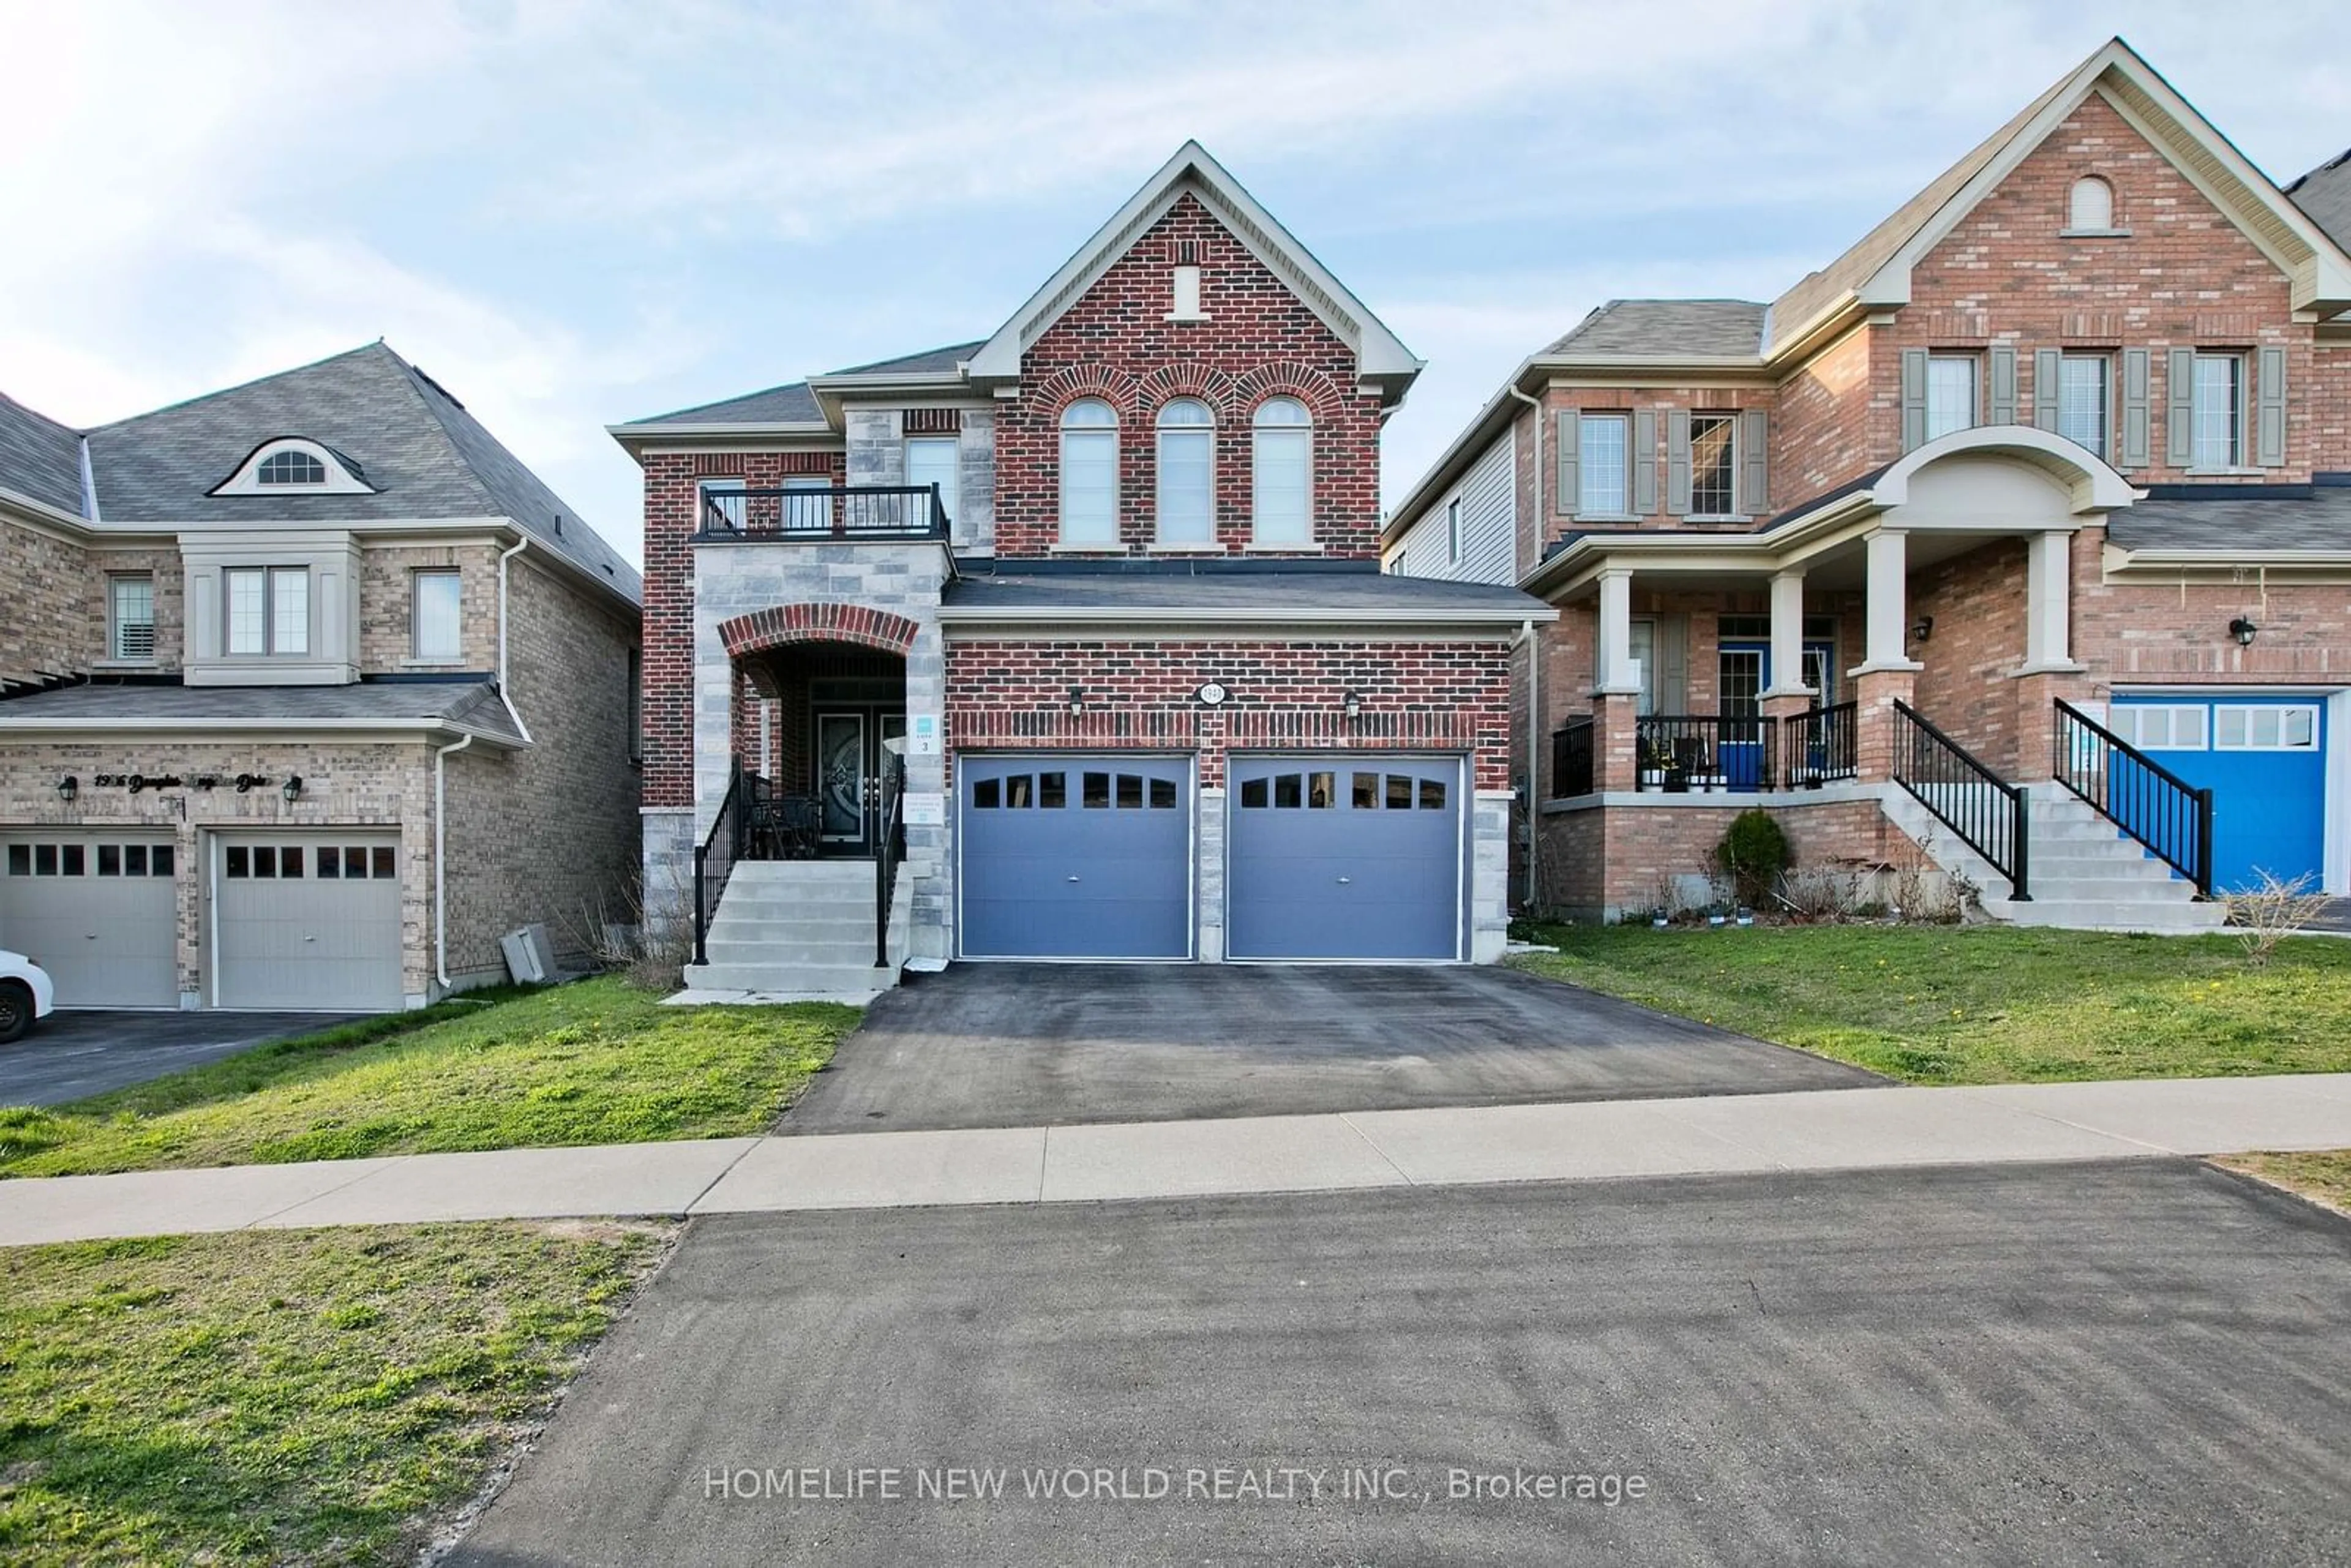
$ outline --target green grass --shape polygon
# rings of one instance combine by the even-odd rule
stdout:
[[[2213,1163],[2251,1176],[2342,1212],[2351,1215],[2351,1149],[2304,1153],[2256,1153],[2219,1157]]]
[[[1528,971],[1857,1064],[1911,1083],[1947,1084],[2351,1071],[2351,943],[2309,937],[2283,944],[2266,967],[2252,967],[2231,936],[2185,939],[1981,927],[1794,926],[1655,931],[1644,926],[1535,926],[1524,934],[1562,950],[1514,960]]]
[[[48,1110],[0,1109],[0,1175],[27,1176],[532,1146],[572,1145],[749,1134],[766,1129],[860,1018],[856,1009],[839,1006],[669,1008],[613,978],[598,978],[473,1005],[453,1001],[428,1012],[370,1020],[272,1045],[165,1079]]]
[[[668,1230],[652,1226],[490,1224],[269,1232],[0,1249],[0,1563],[392,1563],[412,1560],[431,1521],[473,1496],[659,1257]]]

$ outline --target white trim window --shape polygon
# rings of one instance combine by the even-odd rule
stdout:
[[[1620,413],[1583,413],[1578,420],[1576,470],[1578,494],[1575,504],[1578,517],[1622,516],[1630,514],[1629,414]]]
[[[906,437],[904,451],[904,483],[913,486],[936,485],[945,516],[951,522],[959,507],[960,443],[958,436],[949,434]],[[917,518],[917,524],[927,524],[928,518]]]
[[[1252,538],[1259,545],[1306,546],[1313,541],[1311,516],[1312,447],[1311,417],[1302,402],[1287,396],[1270,398],[1258,407],[1252,415]]]
[[[2210,354],[2195,354],[2190,393],[2190,466],[2199,469],[2233,469],[2241,465],[2243,454],[2244,406],[2244,358],[2235,353]]]
[[[298,437],[283,437],[266,442],[250,453],[238,468],[210,493],[216,496],[256,496],[295,494],[360,495],[376,493],[357,462],[318,442]]]
[[[1929,440],[1973,427],[1980,422],[1979,362],[1974,355],[1937,354],[1928,356],[1926,408],[1926,438]]]
[[[742,476],[703,477],[695,482],[697,500],[695,532],[709,531],[715,524],[737,533],[745,528],[747,505],[747,481]],[[716,517],[713,517],[714,502]]]
[[[456,569],[421,569],[412,572],[412,657],[421,662],[455,663],[462,661],[462,578]]]
[[[129,663],[152,663],[156,656],[153,579],[151,573],[110,575],[109,580],[109,657],[115,661]]]
[[[2107,727],[2126,743],[2144,751],[2206,751],[2208,708],[2200,704],[2179,705],[2116,705],[2110,709]]]
[[[1156,417],[1156,538],[1160,544],[1191,545],[1215,542],[1214,475],[1215,418],[1206,403],[1193,398],[1177,398],[1163,405]]]
[[[2320,727],[2316,705],[2216,705],[2213,709],[2213,749],[2226,751],[2315,751],[2319,747]]]
[[[803,475],[786,476],[782,486],[788,493],[783,502],[785,530],[791,533],[830,533],[833,527],[833,479],[828,475]]]
[[[2059,357],[2057,434],[2104,459],[2108,455],[2111,421],[2110,382],[2112,362],[2105,354],[2065,354]]]
[[[232,656],[306,656],[309,647],[309,575],[306,568],[227,568],[222,572],[225,601],[224,652]]]
[[[1063,545],[1112,546],[1117,545],[1118,423],[1114,410],[1102,399],[1087,398],[1071,403],[1061,415],[1060,538]]]
[[[1690,416],[1690,516],[1729,517],[1738,515],[1739,414],[1728,413],[1693,413]]]

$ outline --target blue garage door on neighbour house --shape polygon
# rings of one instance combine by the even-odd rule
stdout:
[[[1228,878],[1228,952],[1235,959],[1455,959],[1461,956],[1464,810],[1462,766],[1458,759],[1325,754],[1310,758],[1235,758],[1230,764]]]
[[[1186,959],[1192,956],[1192,758],[1030,753],[1016,757],[959,757],[956,763],[963,955],[968,958]]]
[[[2160,695],[2114,698],[2109,727],[2189,784],[2214,791],[2214,882],[2220,892],[2251,886],[2264,871],[2286,881],[2308,874],[2314,887],[2324,884],[2328,735],[2325,696],[2232,694],[2218,696]]]

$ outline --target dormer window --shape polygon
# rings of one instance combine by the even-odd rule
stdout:
[[[281,437],[266,442],[250,453],[231,476],[210,493],[214,496],[363,495],[375,493],[359,462],[319,442],[298,437]]]

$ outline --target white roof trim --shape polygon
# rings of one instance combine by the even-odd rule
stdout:
[[[701,423],[663,423],[613,424],[606,426],[607,433],[620,442],[657,440],[666,438],[699,439],[790,435],[839,435],[826,421],[809,421],[744,422]]]
[[[2095,92],[2107,101],[2293,280],[2293,303],[2297,309],[2339,310],[2351,307],[2351,257],[2293,204],[2199,111],[2119,37],[2097,49],[2067,80],[2061,90],[1855,292],[1859,301],[1869,307],[1898,307],[1911,300],[1911,270]]]
[[[0,733],[15,736],[49,734],[257,735],[262,736],[344,734],[395,735],[427,734],[472,735],[486,745],[520,750],[527,743],[517,737],[432,717],[384,718],[296,718],[194,716],[183,718],[76,716],[72,717],[15,716],[0,711]]]
[[[1130,622],[1322,625],[1468,624],[1518,625],[1527,621],[1556,620],[1556,612],[1536,605],[1464,606],[1416,608],[1275,607],[1271,606],[1020,606],[942,605],[935,614],[943,625]]]
[[[1187,191],[1198,196],[1207,208],[1353,350],[1361,379],[1408,382],[1423,365],[1358,298],[1345,287],[1195,141],[1186,142],[968,361],[973,380],[1018,381],[1022,354]]]

